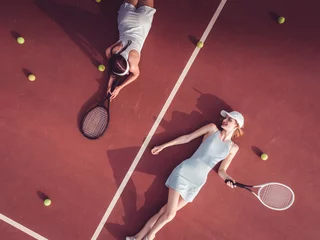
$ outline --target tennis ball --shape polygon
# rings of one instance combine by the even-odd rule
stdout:
[[[281,15],[278,19],[278,23],[281,24],[283,24],[285,22],[285,18],[282,16]]]
[[[200,40],[197,44],[197,47],[201,49],[203,47],[204,43],[201,41]]]
[[[100,3],[102,1],[100,0],[94,0],[98,3]]]
[[[268,155],[266,153],[262,153],[264,154],[261,154],[261,159],[265,161],[266,160],[268,159]]]
[[[17,41],[19,44],[24,44],[25,40],[23,37],[19,37],[18,36]]]
[[[105,71],[105,66],[102,64],[101,63],[98,67],[98,70],[102,72]]]
[[[45,207],[46,206],[50,206],[51,204],[51,200],[49,199],[45,199],[44,202]]]
[[[29,80],[31,81],[35,81],[36,78],[34,74],[30,74],[28,77]]]

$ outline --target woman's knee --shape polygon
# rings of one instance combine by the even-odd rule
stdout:
[[[176,211],[174,210],[170,210],[172,211],[167,211],[164,213],[164,217],[166,221],[171,221],[176,215]]]
[[[166,205],[165,205],[160,209],[161,210],[157,213],[161,215],[165,213],[166,211]]]
[[[137,7],[137,6],[139,2],[139,0],[125,0],[123,1],[131,4],[136,7]]]

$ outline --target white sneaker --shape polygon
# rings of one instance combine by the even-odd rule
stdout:
[[[131,237],[126,237],[126,240],[136,240],[135,237],[129,236]]]

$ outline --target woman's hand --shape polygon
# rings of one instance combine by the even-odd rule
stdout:
[[[111,87],[108,87],[107,92],[107,97],[109,94],[111,98],[112,91],[111,93]]]
[[[237,182],[235,180],[229,177],[225,180],[229,180],[231,181],[227,181],[226,185],[231,188],[235,188],[236,186],[237,185],[233,185]]]
[[[111,101],[116,98],[119,93],[120,93],[121,89],[121,87],[116,87],[112,93],[111,94],[111,98],[110,96]]]
[[[155,155],[159,154],[164,148],[163,145],[158,146],[154,147],[151,151],[152,154]]]

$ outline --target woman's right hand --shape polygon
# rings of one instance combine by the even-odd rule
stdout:
[[[164,148],[161,144],[160,146],[158,146],[154,147],[151,151],[152,154],[155,155],[159,154]]]
[[[235,180],[229,177],[228,178],[226,181],[227,181],[226,184],[227,186],[231,188],[235,188],[237,186],[235,185],[236,181]]]

